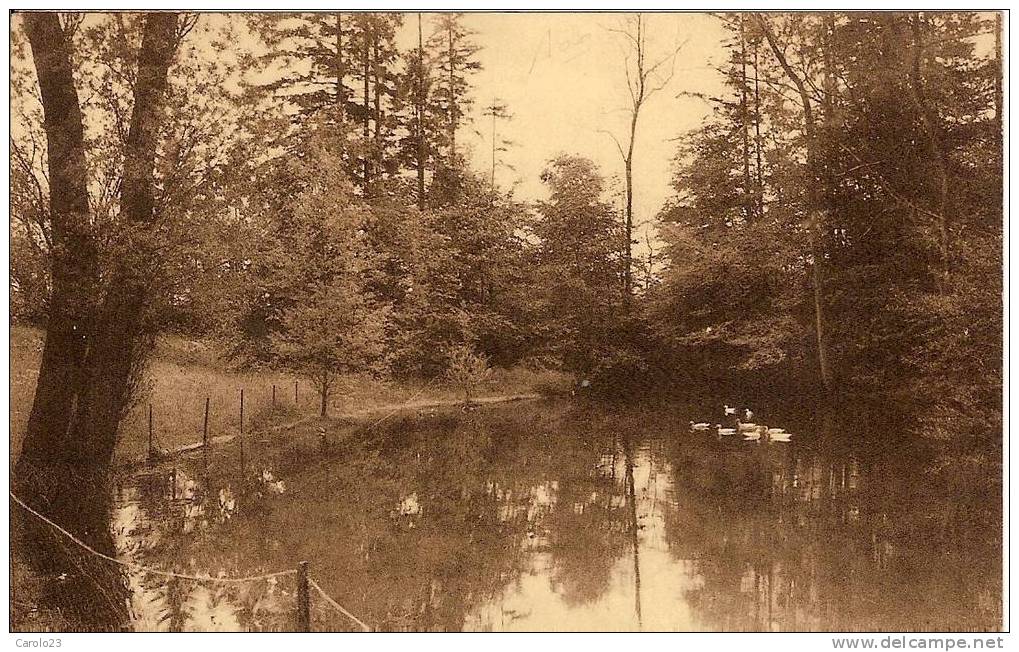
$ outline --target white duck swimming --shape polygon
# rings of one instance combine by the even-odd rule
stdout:
[[[736,408],[735,407],[731,407],[727,404],[725,404],[724,407],[724,415],[727,416],[734,416],[736,412]]]
[[[761,433],[760,429],[756,429],[751,431],[747,431],[743,433],[744,437],[744,441],[751,441],[760,442],[761,438]]]
[[[735,428],[723,428],[720,424],[716,424],[716,427],[718,435],[723,436],[735,435],[737,431]]]
[[[791,434],[786,432],[781,433],[769,434],[769,440],[773,442],[784,442],[786,443],[791,441]]]
[[[710,429],[710,424],[705,422],[701,422],[697,423],[690,421],[690,429],[697,431],[704,431]]]

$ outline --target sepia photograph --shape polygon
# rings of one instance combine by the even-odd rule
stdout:
[[[182,632],[637,632],[732,633],[825,633],[816,647],[1001,647],[1008,625],[1008,444],[1006,434],[1006,228],[1008,17],[1007,10],[643,11],[288,9],[279,10],[13,10],[9,12],[9,642],[19,647],[111,648],[68,644],[58,633],[163,633],[178,650]],[[934,637],[956,631],[964,645]]]

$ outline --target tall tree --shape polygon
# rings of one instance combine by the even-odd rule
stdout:
[[[833,390],[833,377],[826,334],[826,302],[823,267],[826,256],[823,246],[823,231],[826,227],[826,209],[819,184],[808,182],[809,231],[811,246],[811,272],[814,314],[814,325],[820,381],[827,392]],[[767,20],[758,13],[756,20],[782,70],[795,88],[799,97],[803,128],[806,142],[808,178],[817,177],[821,172],[822,161],[821,142],[818,137],[814,100],[808,86],[809,80],[805,79],[789,62],[786,52]]]
[[[153,260],[159,246],[156,236],[155,158],[164,118],[169,69],[178,45],[178,15],[170,13],[153,13],[146,18],[138,60],[133,96],[134,102],[125,147],[124,170],[120,201],[122,223],[127,231],[141,237],[128,237],[121,245],[131,252],[111,273],[110,288],[99,311],[97,326],[101,333],[117,333],[94,339],[87,357],[90,378],[80,404],[82,418],[78,435],[86,444],[89,457],[107,464],[112,455],[119,423],[129,406],[134,388],[145,365],[153,334],[149,312],[151,287],[156,283],[157,266],[138,264],[145,260]]]
[[[538,204],[542,219],[534,224],[534,234],[540,243],[535,252],[535,266],[539,273],[537,289],[543,343],[549,354],[558,357],[566,368],[588,377],[611,358],[610,351],[614,348],[623,298],[620,281],[625,262],[616,244],[622,235],[617,215],[605,200],[605,181],[593,161],[579,157],[561,156],[549,162],[541,177],[551,192],[549,199]]]
[[[420,11],[417,15],[417,27],[418,45],[416,53],[415,80],[415,121],[417,142],[416,147],[416,163],[417,197],[419,211],[425,209],[425,170],[427,154],[424,123],[426,110],[425,59],[421,14]]]
[[[629,125],[625,147],[611,134],[624,164],[625,185],[624,270],[624,291],[628,302],[632,292],[633,209],[633,165],[638,124],[642,110],[650,98],[666,87],[673,77],[673,66],[678,49],[656,60],[652,59],[648,49],[647,34],[648,28],[644,15],[638,13],[627,16],[625,28],[612,31],[624,36],[628,50],[625,65],[625,72],[630,103],[629,108]]]
[[[512,114],[509,113],[506,103],[498,99],[494,99],[491,104],[484,108],[482,115],[491,118],[491,153],[490,176],[490,188],[492,193],[495,194],[495,189],[496,169],[501,162],[496,160],[498,152],[505,152],[512,143],[504,138],[500,138],[498,134],[498,125],[499,121],[505,121],[512,118]]]
[[[457,156],[456,134],[469,112],[473,102],[469,92],[470,86],[469,76],[482,68],[477,56],[480,49],[472,39],[474,32],[465,26],[462,13],[448,12],[437,15],[434,32],[427,42],[436,68],[442,72],[437,77],[435,90],[436,102],[446,121],[446,134],[447,156],[450,161],[455,161]]]
[[[47,115],[47,138],[54,181],[50,195],[53,234],[62,240],[53,253],[55,306],[52,338],[47,327],[47,346],[52,353],[44,356],[35,404],[18,466],[30,477],[34,466],[56,461],[104,470],[111,456],[120,414],[126,406],[131,372],[144,357],[123,349],[137,347],[143,332],[145,287],[136,259],[123,262],[111,273],[110,291],[100,299],[96,294],[95,257],[96,235],[87,228],[87,197],[74,199],[84,191],[85,171],[81,161],[80,116],[66,49],[67,38],[53,14],[26,14],[25,26],[31,40]],[[126,230],[144,232],[151,228],[154,215],[153,171],[167,82],[167,71],[179,41],[177,14],[163,13],[148,15],[138,56],[131,126],[126,142],[121,209]],[[74,337],[70,343],[63,329],[67,319],[59,297],[68,292],[77,294],[70,330]],[[87,271],[83,274],[67,275],[65,265]],[[128,244],[144,246],[143,240]],[[137,252],[143,260],[148,252]]]
[[[936,218],[940,237],[942,285],[947,284],[950,272],[949,198],[949,185],[951,181],[947,167],[947,159],[941,140],[942,130],[936,108],[931,105],[924,83],[927,54],[925,50],[925,41],[929,27],[927,19],[923,12],[917,12],[910,17],[909,22],[911,36],[909,65],[905,75],[909,82],[906,86],[908,95],[919,118],[927,148],[927,152],[937,180],[937,201],[931,208]]]
[[[244,57],[244,64],[270,80],[250,87],[253,102],[269,108],[281,101],[296,108],[289,135],[302,132],[301,125],[310,117],[323,113],[333,122],[350,127],[349,138],[339,142],[336,154],[343,159],[351,176],[359,181],[365,195],[382,192],[375,182],[395,173],[398,159],[391,155],[398,127],[402,88],[398,82],[396,35],[403,18],[401,14],[360,12],[349,15],[340,13],[260,14],[251,16],[248,21],[252,31],[258,34],[268,50],[264,55]]]
[[[52,285],[47,322],[47,333],[33,405],[18,467],[26,474],[36,458],[41,461],[75,443],[65,441],[72,429],[73,412],[86,375],[85,356],[95,329],[95,288],[98,283],[99,267],[98,254],[91,226],[82,114],[73,76],[71,40],[56,13],[25,13],[22,21],[31,46],[44,109],[49,173],[49,211],[52,248],[50,258]]]
[[[107,280],[99,278],[99,237],[90,220],[82,113],[75,86],[70,32],[55,13],[24,13],[23,24],[30,41],[43,102],[50,171],[50,215],[54,244],[51,257],[53,288],[45,345],[33,407],[15,470],[16,488],[23,499],[96,547],[109,552],[112,547],[106,523],[106,478],[117,438],[117,428],[132,397],[132,389],[146,357],[150,322],[146,313],[155,210],[154,169],[162,124],[169,66],[185,33],[176,13],[146,14],[133,79],[133,106],[124,148],[123,179],[120,195],[120,212],[124,233]],[[124,619],[122,602],[116,598],[95,608],[99,623],[83,622],[82,627],[110,627],[102,618]],[[109,582],[86,568],[70,583],[95,582],[97,591],[110,590]],[[57,554],[56,560],[37,549],[37,563],[69,564]]]

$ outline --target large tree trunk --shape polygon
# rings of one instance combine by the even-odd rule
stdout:
[[[756,183],[755,187],[756,215],[759,219],[764,217],[764,193],[761,126],[760,76],[759,59],[758,52],[759,44],[756,38],[753,44],[753,52],[754,60],[753,64],[754,78],[754,125],[755,129]]]
[[[82,120],[78,96],[74,85],[70,41],[55,13],[24,13],[22,22],[31,46],[44,110],[50,189],[50,215],[53,244],[51,255],[52,287],[45,342],[33,405],[15,472],[15,493],[28,505],[78,535],[99,551],[112,552],[113,542],[108,526],[108,495],[87,471],[88,460],[85,446],[73,430],[74,416],[86,377],[85,360],[94,332],[94,310],[98,286],[98,258],[90,217]],[[21,511],[11,532],[30,567],[42,578],[66,573],[64,582],[42,584],[40,601],[44,607],[61,611],[76,626],[85,629],[117,629],[128,621],[117,570],[91,555],[84,555],[42,521]]]
[[[633,234],[633,186],[632,173],[633,143],[636,124],[636,113],[632,122],[630,143],[628,153],[624,161],[625,183],[625,213],[624,234],[625,240],[623,252],[624,262],[624,301],[628,307],[632,294],[632,256]]]
[[[320,417],[325,419],[328,415],[328,409],[331,380],[329,372],[323,372],[320,381]]]
[[[741,15],[739,21],[741,82],[740,86],[740,113],[742,148],[743,174],[744,178],[743,215],[744,219],[749,221],[754,212],[751,185],[750,158],[749,144],[748,101],[747,56],[746,41],[743,16]]]
[[[134,92],[134,103],[125,150],[124,174],[121,195],[121,221],[128,231],[138,235],[127,243],[130,255],[120,258],[111,276],[110,287],[100,313],[99,336],[89,353],[87,364],[91,377],[83,394],[79,435],[88,445],[88,453],[96,462],[109,463],[114,449],[118,424],[128,409],[134,387],[151,343],[152,331],[147,312],[154,277],[157,273],[152,228],[155,219],[154,178],[155,157],[164,116],[168,70],[176,49],[177,13],[149,13],[145,25]]]
[[[995,35],[995,69],[994,92],[994,109],[995,123],[997,127],[997,138],[1002,139],[1002,129],[1003,79],[1002,54],[1002,34],[1003,30],[1002,17],[1002,11],[996,11],[994,25]]]
[[[131,370],[137,369],[142,352],[145,288],[137,279],[152,257],[149,251],[120,261],[109,282],[110,291],[99,307],[98,256],[89,218],[81,110],[74,87],[69,42],[55,13],[26,14],[23,21],[31,44],[44,105],[51,184],[51,206],[54,241],[52,310],[32,414],[15,471],[16,491],[23,500],[101,552],[112,553],[113,543],[109,528],[108,474],[119,422],[130,397]],[[169,63],[176,49],[177,14],[163,13],[148,16],[139,57],[134,106],[126,149],[121,200],[121,216],[132,231],[153,221],[153,170]],[[67,581],[44,594],[43,601],[63,611],[79,628],[107,630],[127,624],[124,585],[113,567],[60,539],[34,519],[21,530],[30,562],[40,573],[67,573]]]
[[[380,52],[379,33],[377,29],[373,35],[372,46],[373,103],[374,130],[372,156],[373,154],[373,167],[380,178],[384,175],[382,129],[382,110],[381,106],[382,86],[380,82]]]
[[[452,23],[448,27],[448,48],[449,68],[448,73],[449,77],[448,81],[449,87],[449,129],[450,151],[450,162],[455,161],[456,155],[457,107],[455,93],[455,54]]]
[[[23,23],[31,45],[44,108],[50,189],[50,215],[53,246],[51,253],[52,290],[45,342],[35,396],[18,464],[18,477],[39,459],[47,463],[55,457],[80,458],[77,442],[70,434],[71,419],[84,375],[85,356],[93,330],[93,311],[98,282],[98,264],[90,217],[83,130],[79,100],[73,81],[69,41],[55,13],[25,13]]]

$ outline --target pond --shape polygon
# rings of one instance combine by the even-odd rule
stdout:
[[[790,442],[761,442],[689,429],[690,420],[722,421],[721,409],[671,405],[622,409],[554,402],[531,402],[467,413],[407,415],[329,455],[297,447],[250,457],[248,474],[258,477],[242,488],[238,478],[206,470],[197,462],[129,478],[116,489],[111,524],[121,560],[189,574],[237,578],[293,569],[304,559],[318,588],[375,630],[452,631],[628,630],[633,631],[998,630],[1001,626],[1000,508],[979,488],[969,503],[939,471],[945,462],[920,447],[904,449],[905,436],[876,427],[865,433],[831,419],[776,413],[760,419],[793,432]],[[296,581],[293,575],[228,584],[159,577],[128,569],[131,628],[142,630],[291,630],[294,625]],[[354,631],[359,626],[312,590],[312,627],[317,630]]]

